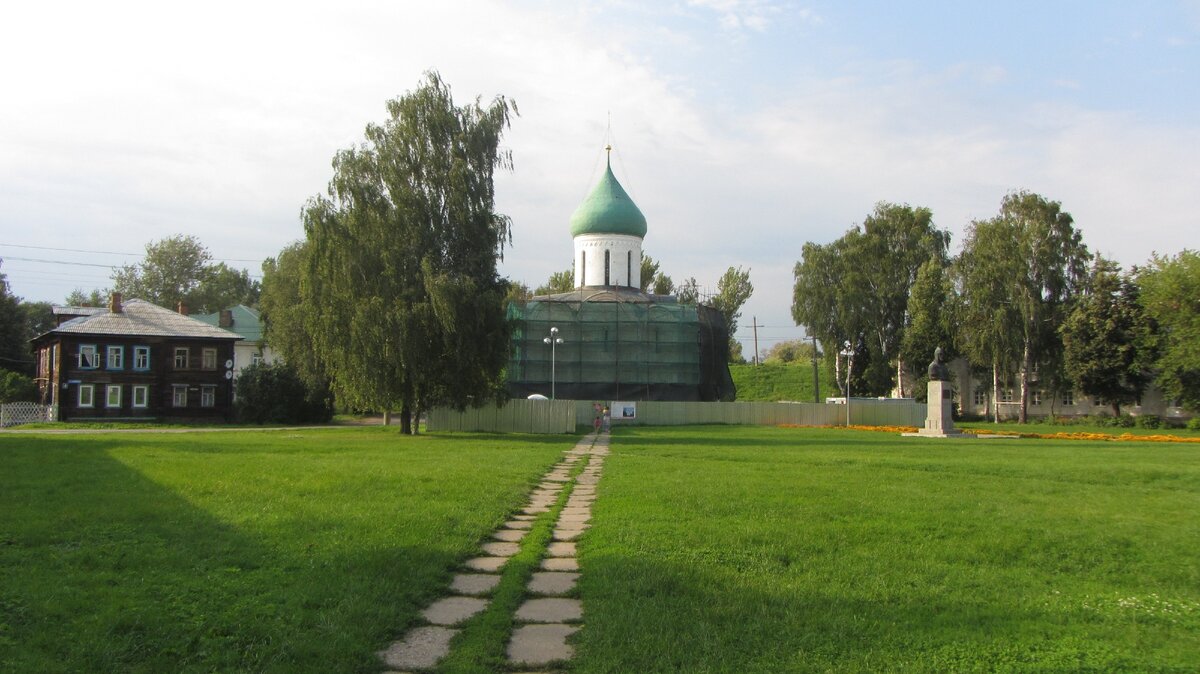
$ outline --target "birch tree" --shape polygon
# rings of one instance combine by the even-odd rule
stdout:
[[[403,431],[414,432],[420,413],[432,405],[475,406],[501,395],[500,374],[508,356],[510,331],[502,307],[508,284],[497,274],[497,262],[510,238],[510,220],[494,210],[494,171],[511,168],[511,153],[500,148],[500,140],[517,108],[501,95],[485,106],[478,100],[459,108],[438,73],[429,73],[420,87],[388,103],[386,122],[367,125],[364,143],[336,153],[327,194],[310,198],[302,212],[308,247],[303,290],[313,313],[313,341],[339,400],[350,406],[388,411],[399,407]]]

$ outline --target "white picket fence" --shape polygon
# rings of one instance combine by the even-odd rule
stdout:
[[[27,423],[53,421],[57,420],[57,405],[43,405],[31,402],[17,402],[0,405],[0,429]]]

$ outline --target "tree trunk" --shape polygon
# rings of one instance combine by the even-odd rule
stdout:
[[[406,403],[402,408],[400,413],[401,423],[401,432],[404,434],[412,434],[412,416],[411,409]]]
[[[841,358],[840,354],[835,354],[835,381],[844,396],[846,394],[841,374]]]
[[[1111,405],[1113,410],[1114,418],[1120,417],[1120,406],[1119,402],[1113,402]]]
[[[993,419],[993,423],[998,424],[999,422],[998,414],[999,396],[999,388],[998,365],[996,361],[993,361],[993,366],[992,370],[993,378],[992,405]]]
[[[1031,366],[1031,347],[1030,343],[1027,339],[1024,344],[1021,369],[1020,370],[1020,394],[1019,423],[1024,425],[1027,421],[1028,393],[1028,379]]]
[[[903,374],[903,363],[902,359],[898,357],[897,360],[896,370],[897,378],[897,397],[904,398],[905,394]]]
[[[392,416],[390,409],[384,411],[383,416],[383,425],[387,426],[391,426]]]

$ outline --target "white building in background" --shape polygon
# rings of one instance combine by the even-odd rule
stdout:
[[[233,373],[235,377],[252,364],[262,363],[271,364],[282,359],[265,343],[263,335],[263,325],[259,313],[253,308],[241,304],[211,314],[195,315],[191,318],[228,330],[244,338],[235,344]]]
[[[949,363],[962,413],[991,418],[993,409],[998,410],[1000,419],[1017,419],[1020,406],[1020,384],[1014,375],[1012,382],[1001,381],[998,400],[993,401],[993,385],[990,377],[974,379],[969,363],[961,358]],[[1054,392],[1043,386],[1035,371],[1029,383],[1029,398],[1028,415],[1033,419],[1052,415],[1066,417],[1094,415],[1112,415],[1111,406],[1102,400],[1090,398],[1071,390]],[[1139,404],[1121,406],[1121,413],[1135,416],[1154,415],[1169,420],[1182,420],[1192,417],[1176,400],[1166,400],[1159,389],[1151,383],[1145,390]]]

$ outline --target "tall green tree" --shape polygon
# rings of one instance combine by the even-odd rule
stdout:
[[[1020,349],[1019,317],[1010,298],[1010,279],[1020,271],[1014,260],[1018,254],[1016,242],[1003,222],[997,219],[973,222],[968,227],[962,251],[950,269],[956,288],[956,315],[959,321],[956,339],[957,348],[973,363],[990,367],[992,378],[992,406],[993,420],[999,422],[999,416],[995,407],[1001,383],[1015,368],[1015,355]]]
[[[127,298],[139,298],[164,307],[172,308],[182,301],[191,312],[210,313],[238,304],[256,305],[260,288],[258,282],[250,278],[247,270],[234,270],[222,262],[214,264],[210,253],[195,236],[177,235],[146,244],[144,260],[135,265],[122,265],[113,274],[114,290]]]
[[[309,250],[302,289],[313,309],[313,340],[339,400],[354,407],[388,410],[399,407],[404,432],[414,432],[413,419],[430,406],[481,404],[502,394],[500,374],[508,356],[510,331],[502,305],[509,286],[497,273],[497,262],[510,235],[510,219],[494,211],[494,171],[511,167],[511,154],[499,148],[501,137],[517,109],[502,96],[483,107],[479,100],[459,108],[439,74],[430,72],[418,88],[386,104],[389,116],[383,124],[368,124],[363,144],[336,153],[328,194],[310,198],[302,212]]]
[[[912,396],[921,400],[925,400],[928,380],[928,369],[920,365],[932,360],[936,349],[941,346],[946,363],[959,356],[955,343],[953,286],[944,261],[932,259],[927,261],[919,268],[908,299],[909,324],[905,330],[900,348],[900,359],[912,364],[913,384]]]
[[[993,389],[998,389],[1000,375],[1015,368],[1020,388],[1019,423],[1027,421],[1030,384],[1036,366],[1042,362],[1053,363],[1062,359],[1062,344],[1058,329],[1086,278],[1090,255],[1070,214],[1061,209],[1061,203],[1024,191],[1007,195],[1002,202],[1000,212],[993,220],[972,223],[959,260],[958,271],[963,310],[963,350],[978,362],[991,362],[993,369]]]
[[[930,259],[944,265],[948,255],[949,233],[935,228],[929,208],[879,202],[860,226],[853,227],[844,236],[828,245],[806,244],[794,271],[793,319],[821,340],[826,352],[841,350],[844,341],[863,342],[871,357],[863,371],[868,381],[866,395],[886,395],[896,382],[902,395],[904,361],[900,354],[900,346],[909,322],[908,297],[920,266]]]
[[[672,295],[675,291],[675,285],[671,277],[659,271],[655,276],[649,292],[658,295]]]
[[[643,253],[640,265],[640,289],[644,292],[650,290],[660,272],[660,263],[648,255]]]
[[[1120,266],[1097,255],[1085,291],[1060,328],[1063,338],[1066,372],[1084,394],[1102,399],[1111,406],[1114,416],[1119,416],[1121,406],[1137,402],[1151,378],[1149,367],[1153,359],[1150,347],[1151,329],[1138,298],[1138,288],[1133,278],[1121,274]]]
[[[1194,412],[1200,412],[1200,253],[1187,249],[1172,257],[1155,255],[1145,267],[1136,270],[1135,275],[1141,290],[1141,302],[1148,316],[1157,326],[1157,382],[1167,397],[1179,399],[1185,407]]]
[[[739,268],[729,267],[719,280],[717,286],[717,292],[708,302],[723,315],[728,330],[731,362],[744,362],[741,344],[735,338],[742,307],[753,294],[754,289],[750,279],[750,270]]]
[[[107,290],[95,289],[85,293],[82,288],[76,288],[69,293],[64,300],[66,305],[71,306],[88,306],[95,307],[106,306],[109,300],[109,293]]]
[[[29,337],[27,333],[25,315],[21,307],[21,299],[11,294],[5,273],[0,272],[0,369],[9,370],[27,375],[32,373],[32,358],[28,341]]]
[[[698,282],[695,277],[690,277],[677,288],[677,300],[680,304],[695,305],[699,303],[700,297]]]
[[[569,292],[574,289],[574,270],[570,268],[559,272],[552,273],[546,283],[540,286],[534,291],[534,295],[543,295]]]
[[[308,264],[308,243],[296,242],[286,247],[275,257],[268,258],[262,265],[263,277],[259,308],[264,327],[264,339],[269,346],[281,355],[284,361],[291,365],[308,386],[313,389],[328,387],[328,380],[320,353],[316,349],[314,338],[317,308],[312,304],[310,294],[304,291],[305,272]]]

